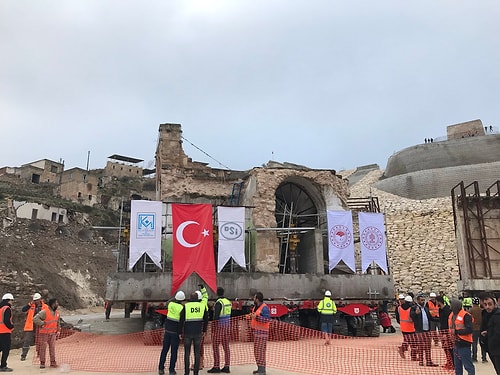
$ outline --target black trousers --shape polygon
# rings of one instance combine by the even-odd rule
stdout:
[[[500,355],[491,355],[489,352],[489,356],[491,361],[492,362],[497,374],[498,375],[500,375]]]
[[[4,334],[0,334],[0,350],[2,354],[0,362],[0,368],[4,368],[7,367],[7,360],[10,352],[11,342],[11,334],[9,333],[2,333]]]

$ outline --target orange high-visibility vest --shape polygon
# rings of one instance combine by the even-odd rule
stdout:
[[[462,309],[463,310],[460,310],[456,316],[455,321],[455,331],[465,329],[464,320],[465,316],[467,315],[471,315],[472,321],[474,323],[474,319],[471,314],[466,311]],[[472,331],[470,334],[462,335],[460,335],[456,334],[456,336],[460,338],[462,340],[471,343],[473,342],[473,338]],[[448,318],[448,322],[450,329],[452,326],[452,318],[453,314],[450,314]]]
[[[270,322],[269,320],[264,322],[260,321],[257,321],[257,317],[261,316],[261,312],[264,306],[268,306],[264,303],[263,303],[256,309],[254,305],[251,312],[256,314],[256,317],[252,318],[251,323],[251,328],[254,329],[264,331],[269,331]]]
[[[10,306],[6,305],[0,308],[0,334],[11,333],[13,330],[13,328],[8,328],[5,324],[3,320],[4,318],[4,312],[8,309],[10,309]],[[11,313],[10,323],[13,324],[12,318],[12,314]]]
[[[435,318],[439,317],[439,306],[430,300],[427,302],[428,304],[429,311],[431,316]]]
[[[27,315],[24,327],[24,331],[33,331],[34,327],[33,320],[34,314],[35,316],[36,304],[34,303],[30,303],[30,308],[27,312]],[[42,300],[40,311],[46,306],[44,302]]]
[[[415,332],[414,323],[410,315],[410,312],[411,308],[406,310],[405,310],[400,306],[398,307],[399,311],[400,323],[400,328],[402,332],[407,333],[413,333]]]
[[[59,313],[56,309],[55,314],[47,305],[45,309],[46,315],[46,317],[44,321],[44,325],[39,329],[39,333],[42,334],[50,334],[58,332]]]

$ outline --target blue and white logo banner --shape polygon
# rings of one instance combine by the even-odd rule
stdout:
[[[131,207],[130,234],[129,261],[128,267],[130,271],[137,262],[146,252],[157,266],[161,268],[161,243],[162,221],[162,202],[138,200],[131,200]]]
[[[218,213],[218,232],[219,236],[218,243],[218,260],[217,271],[220,272],[231,257],[235,260],[235,262],[243,268],[246,269],[245,251],[245,207],[217,207]]]
[[[353,228],[351,211],[333,211],[327,210],[328,234],[329,264],[329,271],[335,268],[341,260],[355,273],[354,241],[353,236]]]
[[[372,262],[375,262],[383,271],[388,272],[386,250],[386,244],[384,218],[383,214],[379,213],[371,213],[361,212],[358,214],[359,218],[359,225],[362,267],[362,272],[365,272]]]

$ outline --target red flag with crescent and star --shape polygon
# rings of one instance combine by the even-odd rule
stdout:
[[[172,204],[173,237],[172,274],[172,294],[176,292],[185,280],[195,271],[214,292],[217,288],[215,266],[213,240],[212,207],[210,204]]]

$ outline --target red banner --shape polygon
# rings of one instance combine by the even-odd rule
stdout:
[[[180,204],[172,204],[173,236],[173,245],[172,266],[173,270],[172,285],[172,294],[176,292],[185,280],[194,272],[195,272],[204,280],[208,287],[214,291],[217,289],[214,256],[212,214],[212,206],[209,204],[194,204],[190,205]]]

